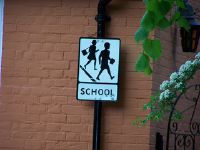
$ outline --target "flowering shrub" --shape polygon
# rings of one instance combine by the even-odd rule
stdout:
[[[139,118],[134,121],[134,124],[140,125],[144,125],[145,124],[149,121],[161,121],[166,113],[167,113],[171,111],[175,101],[177,95],[186,91],[186,81],[187,81],[192,78],[196,71],[200,69],[200,51],[195,57],[195,59],[191,61],[186,61],[185,64],[182,64],[177,72],[172,73],[169,80],[163,81],[161,85],[160,86],[160,90],[157,94],[153,95],[148,103],[144,105],[144,110],[150,109],[150,113],[148,114],[144,120],[143,120]],[[175,119],[179,119],[181,118],[181,114],[177,111],[173,117]]]

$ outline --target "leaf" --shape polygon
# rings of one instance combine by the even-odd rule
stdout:
[[[146,2],[147,6],[147,10],[152,11],[154,11],[158,6],[158,1],[156,0],[149,0],[147,1]]]
[[[157,27],[161,27],[159,28],[164,29],[170,26],[171,24],[171,22],[165,17],[159,21],[157,25],[159,26]]]
[[[188,31],[190,28],[189,22],[182,16],[180,16],[178,20],[177,21],[177,22],[179,26],[184,28],[184,29]]]
[[[136,31],[135,36],[135,41],[139,43],[139,41],[143,41],[144,40],[147,38],[149,33],[144,29],[146,28],[141,27]]]
[[[149,63],[149,66],[145,68],[144,73],[147,75],[151,75],[153,71]]]
[[[158,8],[161,14],[164,16],[171,10],[172,4],[171,6],[170,2],[162,0],[159,2],[159,8]]]
[[[150,31],[154,29],[155,25],[155,17],[154,13],[147,11],[146,11],[141,21],[141,26],[143,27],[148,31]]]
[[[149,58],[146,54],[142,53],[141,53],[138,59],[137,59],[135,67],[136,71],[139,71],[144,72],[147,66],[148,68],[149,64]]]
[[[178,11],[174,13],[170,21],[172,22],[170,23],[172,23],[178,20],[181,16],[180,11],[179,13]]]
[[[185,4],[183,0],[176,0],[176,5],[180,8],[185,9],[186,8]]]
[[[161,46],[160,40],[154,40],[146,39],[143,43],[143,48],[144,50],[147,54],[149,56],[155,61],[156,60],[160,57],[162,51]]]
[[[171,9],[173,3],[171,2],[173,1],[168,1],[162,0],[158,1],[160,0],[149,0],[146,5],[147,5],[147,10],[151,11],[152,12],[156,15],[156,19],[159,20],[163,18]]]

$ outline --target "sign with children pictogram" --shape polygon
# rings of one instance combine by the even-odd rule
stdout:
[[[114,38],[109,38],[104,39],[94,38],[81,37],[80,39],[79,48],[79,57],[77,87],[77,99],[80,100],[87,100],[110,101],[116,101],[118,98],[118,85],[119,77],[118,79],[119,69],[120,44],[120,39]]]

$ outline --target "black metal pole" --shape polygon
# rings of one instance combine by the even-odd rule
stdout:
[[[93,150],[100,150],[100,141],[101,125],[101,118],[102,106],[102,102],[100,101],[95,101],[94,108],[94,114],[93,137]],[[106,5],[112,0],[99,0],[98,9],[98,13],[95,19],[96,19],[97,23],[97,37],[100,38],[104,38],[105,36],[105,24],[107,20],[109,20],[107,16],[106,15]]]

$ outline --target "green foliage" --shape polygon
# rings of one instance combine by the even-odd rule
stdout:
[[[135,38],[136,42],[139,42],[144,40],[148,37],[148,33],[145,29],[144,27],[140,27],[136,32],[135,34]]]
[[[148,75],[150,75],[152,73],[152,69],[151,69],[149,61],[150,61],[148,56],[144,53],[141,53],[136,62],[135,69],[136,67],[137,71],[141,71]]]
[[[157,40],[153,40],[147,39],[145,40],[144,40],[143,44],[143,48],[146,54],[150,57],[155,61],[156,60],[160,57],[162,49],[161,51],[161,45],[160,41],[156,39]]]
[[[186,7],[183,1],[184,0],[176,0],[176,5],[180,8],[185,9]]]
[[[158,39],[152,40],[149,36],[151,32],[158,28],[163,30],[169,27],[174,23],[176,23],[181,27],[186,28],[184,29],[189,30],[190,28],[189,24],[185,18],[178,12],[174,12],[170,18],[167,17],[168,13],[169,13],[175,4],[177,8],[184,9],[185,5],[183,0],[144,0],[144,1],[146,8],[146,12],[145,12],[143,17],[142,17],[139,29],[136,31],[135,35],[135,39],[137,43],[142,42],[143,46],[143,50],[142,55],[140,55],[136,63],[135,67],[136,71],[144,72],[144,73],[149,75],[152,73],[152,69],[150,64],[152,59],[152,61],[156,61],[161,55],[162,50],[160,42]]]
[[[144,105],[144,110],[148,110],[150,111],[144,119],[138,118],[133,122],[134,125],[141,126],[145,125],[148,121],[162,121],[165,115],[166,114],[171,112],[178,99],[176,98],[178,97],[187,91],[186,84],[187,81],[193,78],[193,76],[199,69],[200,71],[200,52],[196,55],[194,60],[186,61],[185,64],[182,64],[177,72],[173,72],[170,76],[169,80],[163,81],[161,85],[160,86],[160,91],[151,97],[149,102],[148,103]],[[178,120],[182,119],[182,113],[177,111],[178,110],[174,110],[173,113],[172,119],[177,121]],[[147,61],[145,61],[145,65],[143,66],[137,65],[140,66],[141,71],[143,69],[141,68],[148,66]],[[143,57],[147,60],[148,60],[147,55],[143,54],[140,56]],[[143,58],[139,61],[144,61]]]

